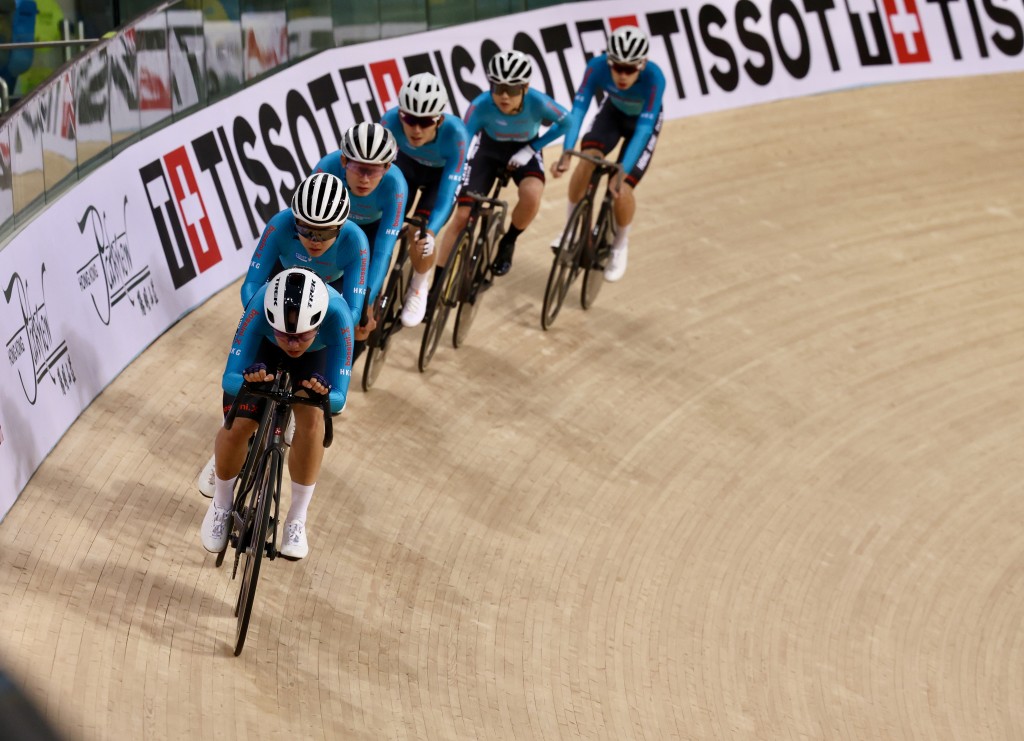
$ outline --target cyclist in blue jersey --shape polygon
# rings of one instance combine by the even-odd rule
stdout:
[[[595,156],[607,156],[621,139],[625,140],[620,157],[623,170],[610,184],[615,199],[614,210],[617,231],[604,277],[609,281],[618,281],[626,271],[629,229],[636,209],[634,190],[650,163],[662,123],[662,99],[666,80],[659,67],[648,60],[649,42],[645,33],[635,26],[622,26],[609,35],[607,53],[594,58],[587,64],[583,81],[574,98],[570,124],[565,134],[564,150],[575,147],[582,123],[595,93],[600,90],[605,96],[588,132],[583,137],[581,150]],[[595,166],[580,160],[570,180],[568,214],[583,195]],[[564,153],[551,173],[557,178],[569,168],[569,157]]]
[[[301,181],[292,198],[291,206],[275,215],[267,224],[253,254],[247,274],[241,288],[242,304],[246,305],[259,288],[280,270],[293,267],[307,267],[342,294],[354,316],[360,315],[365,297],[369,256],[368,241],[363,231],[348,219],[351,207],[348,193],[339,177],[326,173],[314,173]]]
[[[447,221],[452,211],[465,164],[468,138],[463,122],[456,117],[443,115],[448,99],[440,79],[429,73],[420,73],[409,78],[400,88],[398,106],[384,113],[381,123],[395,135],[399,150],[395,163],[405,176],[411,194],[422,188],[415,212],[427,218],[425,234],[410,252],[413,273],[401,316],[402,325],[415,326],[422,321],[426,312],[430,275],[435,262],[434,247],[435,236]],[[437,255],[438,264],[444,265],[448,256]]]
[[[500,241],[492,269],[495,276],[503,276],[509,271],[517,238],[533,220],[538,212],[545,184],[545,176],[541,149],[562,135],[568,122],[568,111],[545,94],[529,87],[533,67],[529,56],[519,51],[498,52],[488,61],[486,73],[491,89],[476,96],[465,116],[468,136],[473,139],[455,214],[442,240],[441,255],[448,255],[458,234],[466,226],[472,203],[469,191],[487,196],[500,168],[512,169],[512,179],[518,190],[518,200],[512,211],[509,229]],[[543,135],[538,135],[542,125],[549,127]]]
[[[376,324],[373,314],[373,307],[391,263],[395,246],[401,229],[408,199],[408,186],[400,169],[390,166],[397,153],[397,145],[394,135],[381,124],[364,122],[351,127],[342,136],[340,149],[323,157],[313,172],[326,172],[341,178],[347,186],[351,208],[348,220],[358,225],[367,238],[371,250],[364,307],[353,313],[356,320],[354,361],[359,357],[365,346],[365,341]]]
[[[349,195],[340,179],[328,173],[314,173],[301,181],[292,198],[291,207],[281,211],[268,222],[252,257],[249,269],[241,288],[242,305],[248,306],[250,299],[275,275],[286,268],[307,267],[341,293],[357,320],[363,308],[369,254],[366,236],[358,226],[347,219],[350,211]],[[211,456],[197,479],[196,484],[203,496],[214,496],[215,459]],[[285,437],[290,442],[292,431],[290,427]]]
[[[254,293],[237,326],[222,379],[224,414],[229,410],[244,381],[255,383],[272,381],[274,372],[280,365],[291,373],[293,387],[300,395],[329,396],[332,414],[339,414],[344,407],[350,378],[352,355],[352,320],[347,302],[312,271],[294,267],[280,273]],[[290,508],[285,518],[284,537],[279,553],[289,559],[302,559],[309,551],[305,527],[307,512],[323,460],[324,419],[318,408],[297,404],[291,409],[297,424],[287,460],[292,483]],[[235,481],[245,461],[248,439],[255,433],[265,400],[251,397],[242,399],[232,429],[220,428],[215,439],[216,476],[213,499],[201,525],[201,542],[210,552],[222,552],[227,545]]]

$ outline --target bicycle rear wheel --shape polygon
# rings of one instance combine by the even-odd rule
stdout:
[[[483,297],[483,287],[495,247],[504,234],[503,224],[495,218],[489,218],[485,231],[477,240],[472,259],[465,269],[466,277],[465,283],[467,287],[457,310],[453,335],[453,345],[456,349],[465,343]]]
[[[419,371],[424,373],[431,361],[437,348],[451,309],[458,302],[464,268],[468,261],[471,244],[469,231],[464,230],[460,234],[444,268],[440,281],[440,289],[437,296],[433,298],[433,306],[428,305],[427,318],[422,340],[418,364]]]
[[[585,198],[576,205],[570,216],[552,264],[544,296],[541,321],[544,330],[550,329],[562,306],[571,284],[578,274],[580,267],[580,257],[588,237],[590,202]]]
[[[596,224],[593,231],[594,237],[590,242],[591,254],[584,256],[583,262],[585,271],[581,293],[581,305],[584,310],[589,309],[594,303],[604,283],[604,271],[610,255],[610,238],[612,230],[609,221],[612,217],[611,206],[607,200],[602,205]]]
[[[243,533],[238,536],[247,538],[243,554],[245,562],[237,609],[237,623],[234,655],[238,656],[244,647],[251,616],[262,559],[265,554],[271,509],[281,482],[281,462],[279,449],[273,448],[268,451],[257,482],[255,510],[248,533]]]
[[[367,342],[366,357],[362,379],[362,388],[364,392],[368,392],[376,381],[379,374],[386,361],[392,334],[399,319],[399,306],[402,288],[400,271],[395,271],[391,276],[385,290],[378,325],[371,335]]]

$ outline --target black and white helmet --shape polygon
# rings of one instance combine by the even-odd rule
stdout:
[[[407,79],[400,89],[398,98],[400,111],[417,116],[425,117],[438,116],[442,114],[448,101],[448,97],[440,80],[434,75],[430,73],[419,73]]]
[[[319,172],[309,176],[301,182],[293,195],[291,205],[295,219],[317,228],[341,227],[347,219],[351,208],[347,191],[339,178],[329,173]]]
[[[532,76],[533,66],[530,57],[520,51],[513,50],[496,53],[489,61],[487,67],[487,79],[494,84],[502,84],[515,85],[528,84]]]
[[[397,144],[394,136],[387,128],[380,124],[364,122],[351,127],[343,134],[340,148],[346,158],[359,162],[373,164],[387,164],[393,161],[397,153]]]
[[[329,303],[328,291],[323,280],[310,270],[303,268],[292,268],[283,271],[275,276],[268,285],[264,298],[264,311],[266,319],[273,329],[288,334],[301,334],[319,327],[326,316]]]
[[[637,65],[645,61],[649,51],[649,41],[647,35],[636,26],[623,26],[616,29],[610,36],[608,40],[607,53],[611,61],[624,64]]]

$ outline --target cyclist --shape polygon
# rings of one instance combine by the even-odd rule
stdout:
[[[611,282],[619,280],[626,271],[629,229],[636,209],[634,190],[650,163],[662,123],[662,99],[666,80],[659,67],[647,59],[650,44],[645,33],[635,26],[621,26],[610,35],[606,53],[591,59],[587,65],[583,81],[574,98],[570,123],[565,135],[564,151],[575,147],[581,126],[595,92],[602,91],[606,96],[582,142],[583,152],[596,156],[606,156],[621,140],[625,140],[620,158],[623,171],[608,184],[615,199],[614,212],[617,231],[604,277]],[[570,180],[568,215],[583,195],[595,166],[580,160]],[[568,170],[570,157],[564,153],[551,172],[556,178]]]
[[[349,195],[340,179],[328,173],[315,173],[302,180],[292,196],[291,207],[281,211],[268,222],[252,257],[249,269],[241,288],[243,308],[270,278],[286,268],[307,267],[341,293],[353,315],[358,318],[363,308],[368,260],[367,237],[357,225],[347,220],[350,209]],[[197,487],[204,496],[213,496],[215,462],[212,456],[197,479]],[[290,444],[292,431],[290,427],[286,438]]]
[[[509,168],[518,190],[518,200],[512,212],[509,229],[500,241],[492,269],[495,276],[503,276],[509,271],[517,238],[532,221],[538,212],[545,183],[542,148],[563,134],[568,121],[568,111],[545,94],[529,87],[533,66],[529,56],[516,50],[496,53],[489,61],[485,70],[491,88],[475,98],[466,114],[467,134],[473,139],[455,214],[443,238],[440,253],[447,257],[459,232],[466,226],[473,200],[467,193],[488,194],[500,168]],[[544,136],[537,136],[541,125],[549,126]]]
[[[395,161],[407,181],[411,193],[423,188],[415,211],[428,219],[425,234],[410,252],[413,272],[401,315],[403,326],[415,326],[422,321],[426,312],[430,274],[435,262],[434,247],[435,236],[451,215],[465,163],[468,138],[465,127],[458,117],[444,115],[448,97],[440,80],[431,73],[419,73],[406,80],[399,91],[398,106],[387,111],[380,122],[396,136],[399,152]],[[444,265],[448,255],[438,255],[439,264]]]
[[[323,157],[313,172],[326,172],[343,179],[348,189],[351,208],[349,219],[360,227],[369,242],[370,256],[365,303],[361,310],[352,314],[359,320],[355,330],[354,360],[358,358],[365,346],[366,339],[375,327],[373,307],[391,263],[394,250],[401,228],[408,198],[408,186],[400,169],[390,166],[398,151],[394,135],[381,124],[364,122],[349,128],[342,136],[340,149]]]
[[[350,378],[352,347],[352,320],[347,302],[312,271],[295,267],[282,272],[256,291],[238,323],[223,376],[223,410],[226,414],[245,380],[251,383],[272,381],[279,366],[289,371],[298,395],[329,396],[332,415],[343,410]],[[286,517],[281,555],[290,559],[301,559],[308,554],[308,539],[304,525],[323,457],[324,419],[319,409],[299,404],[291,408],[297,424],[287,463],[292,484],[290,506]],[[232,429],[220,428],[215,439],[216,474],[214,495],[201,527],[201,542],[208,551],[221,552],[227,545],[235,481],[245,460],[248,440],[255,433],[265,400],[254,397],[242,400]]]

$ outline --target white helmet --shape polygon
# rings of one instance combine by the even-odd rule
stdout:
[[[489,61],[487,65],[487,78],[491,83],[515,85],[528,84],[532,76],[533,66],[530,57],[520,51],[512,50],[497,53]]]
[[[607,49],[608,58],[614,62],[626,64],[637,65],[646,60],[649,50],[649,43],[647,35],[636,26],[623,26],[616,29],[609,37]]]
[[[425,117],[439,115],[443,112],[448,101],[448,97],[440,80],[434,75],[430,73],[419,73],[406,80],[399,92],[399,110],[408,114]]]
[[[327,314],[329,299],[326,284],[313,272],[304,268],[292,268],[283,271],[275,276],[267,286],[264,301],[264,311],[266,319],[273,329],[290,334],[301,334],[317,328],[322,322]]]
[[[320,172],[309,176],[301,182],[292,197],[291,208],[296,219],[317,228],[341,227],[347,219],[350,212],[349,196],[340,178],[328,173]]]
[[[387,164],[393,161],[397,153],[397,144],[394,136],[387,128],[380,124],[364,122],[351,127],[343,134],[340,148],[346,158],[359,162],[373,164]]]

